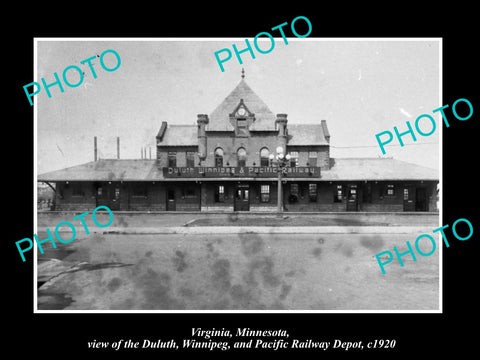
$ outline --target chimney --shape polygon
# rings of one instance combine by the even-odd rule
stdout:
[[[324,136],[328,143],[329,141],[330,143],[330,135],[327,127],[326,120],[321,120],[321,125],[324,135]]]
[[[97,138],[98,137],[94,136],[94,161],[97,161]]]
[[[121,138],[117,137],[117,159],[120,159],[120,139]]]
[[[205,126],[209,123],[208,115],[204,114],[198,114],[197,117],[198,130],[197,134],[198,140],[198,156],[200,160],[201,161],[206,159],[207,155],[207,139]]]
[[[283,148],[285,155],[287,152],[287,125],[288,121],[287,118],[287,114],[277,114],[276,123],[277,126],[278,124],[277,146],[281,146]]]
[[[165,121],[163,121],[160,128],[158,133],[156,137],[158,142],[163,140],[163,137],[167,128],[167,122]]]

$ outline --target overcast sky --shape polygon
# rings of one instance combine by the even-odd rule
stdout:
[[[50,89],[52,97],[48,98],[44,89],[34,99],[37,109],[37,170],[38,174],[93,161],[93,136],[98,137],[98,154],[100,158],[116,158],[116,137],[120,136],[121,158],[140,158],[141,147],[151,147],[152,157],[155,158],[155,137],[163,120],[173,124],[196,124],[197,113],[210,114],[240,81],[241,69],[245,68],[245,80],[274,113],[287,113],[289,123],[316,123],[326,119],[331,136],[331,157],[375,157],[383,156],[374,135],[387,129],[393,132],[393,125],[406,130],[405,121],[410,121],[413,128],[416,117],[425,113],[433,116],[437,122],[437,131],[429,137],[417,136],[416,142],[405,136],[404,141],[408,146],[386,146],[386,156],[439,169],[440,113],[432,114],[432,110],[441,106],[439,79],[439,43],[436,39],[426,40],[381,40],[297,39],[289,38],[286,46],[281,38],[277,39],[274,49],[268,54],[255,53],[256,58],[252,59],[248,52],[242,54],[243,64],[239,64],[235,57],[224,63],[225,72],[221,72],[213,53],[223,48],[232,49],[232,42],[240,49],[244,49],[244,38],[230,39],[174,41],[163,39],[152,41],[112,40],[106,41],[37,39],[37,77],[31,81],[40,82],[43,76],[48,84],[54,81],[54,71],[61,78],[64,68],[75,64],[85,71],[83,83],[74,89],[65,85],[63,94],[56,85]],[[115,50],[121,56],[121,65],[116,71],[108,72],[102,69],[98,57],[92,62],[98,77],[94,79],[87,64],[80,65],[81,61],[109,49]],[[112,54],[106,54],[105,61],[110,68],[116,64]],[[69,70],[68,77],[73,84],[78,81],[74,70]],[[425,122],[421,127],[428,133],[429,125]],[[270,42],[259,45],[267,49]]]

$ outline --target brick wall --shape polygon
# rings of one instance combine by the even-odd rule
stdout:
[[[275,132],[252,132],[250,137],[234,137],[232,132],[207,132],[207,157],[205,161],[205,166],[214,166],[214,150],[220,147],[224,152],[223,166],[227,166],[227,161],[230,166],[237,166],[237,150],[241,147],[245,148],[247,153],[246,166],[253,166],[254,162],[256,166],[260,166],[260,150],[265,147],[268,148],[270,153],[274,152],[277,145],[277,138]]]
[[[60,182],[56,184],[55,202],[55,206],[54,210],[63,211],[74,211],[72,210],[84,211],[93,210],[96,206],[95,189],[92,182],[69,182],[68,184],[65,182]]]
[[[198,166],[199,160],[197,154],[198,148],[195,146],[157,146],[157,150],[156,157],[159,162],[159,167],[168,167],[168,152],[173,151],[177,152],[176,160],[177,164],[177,167],[186,167],[186,152],[195,152],[195,161],[194,159],[195,166]]]
[[[346,199],[348,190],[351,185],[357,185],[358,203],[358,211],[393,212],[399,212],[404,211],[403,202],[403,190],[405,186],[421,187],[426,188],[428,211],[438,211],[436,204],[436,182],[412,183],[396,182],[336,182],[288,181],[283,187],[284,208],[288,211],[326,211],[331,212],[347,210]],[[233,211],[237,182],[209,182],[197,183],[193,181],[177,182],[126,182],[108,185],[120,188],[120,210],[129,211],[165,211],[167,202],[166,195],[168,189],[173,189],[175,197],[176,211],[197,211],[201,209],[211,211]],[[66,184],[65,182],[59,182],[56,187],[57,191],[55,195],[55,210],[62,211],[91,211],[97,206],[96,187],[103,183],[83,182]],[[270,181],[258,182],[249,182],[249,202],[251,211],[275,211],[277,204],[277,183]],[[224,186],[224,202],[215,202],[215,189],[219,184]],[[262,184],[270,187],[269,200],[263,203],[260,188]],[[311,201],[309,194],[309,186],[312,182],[317,184],[317,194],[316,201]],[[290,197],[292,191],[291,184],[298,184],[299,190],[297,199],[294,203]],[[334,202],[337,185],[342,185],[342,201]],[[394,194],[389,196],[386,192],[388,184],[394,184]]]

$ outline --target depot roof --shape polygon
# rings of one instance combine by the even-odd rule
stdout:
[[[439,181],[439,174],[437,170],[391,158],[337,158],[331,160],[333,166],[328,170],[322,170],[320,178],[310,179],[306,178],[298,179],[291,177],[286,178],[287,181],[374,181],[378,180],[401,181],[418,180],[431,181]],[[166,180],[163,176],[163,170],[158,160],[144,159],[103,159],[91,162],[38,175],[37,180],[53,182],[66,181],[159,181]],[[212,179],[200,178],[181,179],[183,181],[211,180],[220,181],[238,181],[243,178],[216,178]],[[277,177],[257,179],[261,181],[276,180]],[[248,178],[247,180],[257,180]]]
[[[340,181],[389,180],[395,181],[400,180],[439,180],[439,174],[438,170],[390,158],[331,158],[333,165],[330,170],[321,171],[321,180]]]
[[[198,146],[197,127],[196,125],[167,125],[161,141],[161,146]]]
[[[326,122],[323,124],[288,124],[287,128],[288,134],[288,146],[310,146],[325,145],[329,145],[329,141],[327,139],[328,135],[328,131],[326,126]]]
[[[243,78],[231,92],[217,107],[209,116],[209,122],[205,129],[208,131],[233,131],[234,129],[229,120],[229,116],[237,106],[242,98],[249,111],[255,114],[255,121],[249,128],[250,131],[275,131],[275,123],[276,117],[274,114],[258,95],[250,88]]]

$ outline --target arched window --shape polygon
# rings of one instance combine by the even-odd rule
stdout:
[[[216,148],[214,154],[215,163],[215,167],[223,167],[223,159],[224,153],[222,148]]]
[[[246,150],[242,147],[237,150],[237,166],[242,167],[246,166],[246,161],[247,155]]]
[[[260,166],[263,167],[268,167],[269,165],[269,152],[268,148],[265,148],[265,147],[260,150]]]

